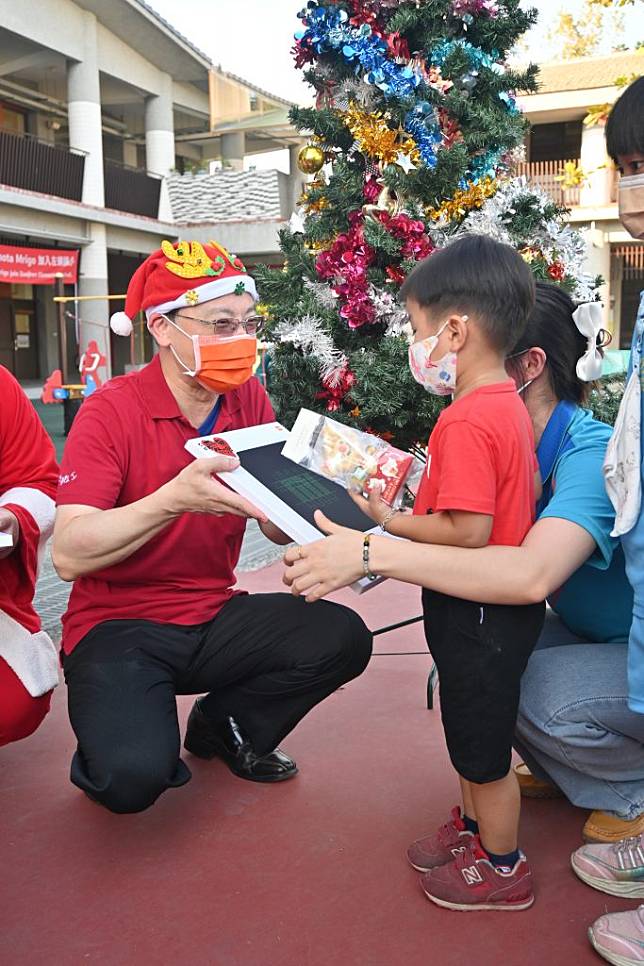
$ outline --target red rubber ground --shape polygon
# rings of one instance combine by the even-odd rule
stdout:
[[[74,740],[67,719],[64,688],[57,689],[45,725],[31,739],[0,749],[0,803],[2,884],[0,895],[0,963],[10,966],[99,964],[103,966],[176,966],[464,966],[583,966],[602,963],[587,943],[586,927],[603,912],[637,905],[597,893],[576,880],[569,866],[569,853],[578,846],[585,814],[562,801],[526,802],[521,842],[531,861],[538,889],[535,905],[527,912],[462,914],[439,909],[426,900],[404,855],[409,841],[441,824],[458,795],[443,744],[439,712],[425,709],[425,687],[430,658],[422,656],[375,657],[363,677],[335,694],[309,715],[283,745],[297,760],[301,774],[293,781],[266,787],[234,778],[220,762],[201,762],[186,756],[194,775],[188,786],[167,792],[149,812],[131,816],[116,816],[93,804],[67,781]],[[360,598],[348,592],[340,596],[358,609],[372,628],[419,613],[419,593],[390,582]],[[376,650],[424,650],[420,625],[376,639]],[[277,590],[282,569],[278,566],[242,578],[249,590]],[[179,707],[183,727],[192,699],[181,697]]]

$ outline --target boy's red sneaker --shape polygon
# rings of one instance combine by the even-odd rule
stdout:
[[[442,826],[433,834],[422,838],[414,842],[407,850],[407,856],[410,863],[415,869],[421,872],[426,872],[439,866],[452,862],[457,855],[464,850],[467,845],[473,838],[473,833],[468,831],[461,816],[461,809],[457,806],[452,809],[450,820]]]
[[[488,910],[518,911],[529,908],[534,900],[531,871],[523,853],[510,871],[503,872],[496,869],[479,843],[478,837],[474,836],[465,849],[450,863],[433,869],[421,877],[421,886],[427,897],[437,905],[461,911]]]

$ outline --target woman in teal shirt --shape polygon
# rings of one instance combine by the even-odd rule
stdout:
[[[574,304],[559,288],[539,282],[536,305],[523,338],[508,359],[508,370],[514,377],[532,419],[544,489],[537,520],[520,548],[493,546],[477,549],[431,546],[376,537],[371,540],[370,567],[373,572],[471,600],[505,604],[521,604],[547,599],[551,607],[541,639],[524,675],[515,743],[536,776],[556,784],[573,804],[593,810],[583,830],[586,838],[610,842],[644,831],[644,716],[628,709],[627,646],[633,599],[619,541],[611,537],[615,515],[605,490],[602,466],[611,430],[583,408],[589,388],[576,374],[576,365],[588,346],[573,321]],[[362,534],[339,527],[320,515],[320,527],[331,536],[287,554],[285,582],[312,601],[352,582],[362,575]]]

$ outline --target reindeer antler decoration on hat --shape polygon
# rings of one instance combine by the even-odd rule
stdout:
[[[178,308],[193,306],[229,294],[250,294],[254,300],[258,299],[254,280],[247,273],[243,262],[216,242],[180,241],[174,243],[163,241],[160,249],[153,252],[134,273],[128,286],[124,311],[113,314],[110,320],[110,327],[118,335],[129,336],[133,330],[132,320],[139,311],[145,310],[148,320],[155,314],[163,314]]]

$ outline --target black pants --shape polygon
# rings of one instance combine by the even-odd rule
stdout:
[[[64,660],[70,719],[79,744],[71,766],[71,781],[114,812],[138,812],[150,806],[165,789],[185,784],[192,775],[179,757],[180,741],[175,695],[208,692],[201,707],[215,721],[231,714],[251,740],[258,755],[269,753],[309,710],[344,683],[362,673],[371,655],[371,635],[359,616],[347,608],[324,600],[311,605],[286,594],[259,595],[233,597],[211,622],[190,627],[142,621],[109,621],[96,626]]]
[[[423,605],[427,643],[438,669],[442,721],[451,762],[460,776],[473,783],[489,783],[505,777],[509,770],[520,695],[521,678],[542,629],[545,611],[544,603],[515,606],[480,604],[423,589]]]

